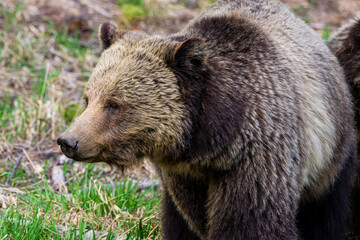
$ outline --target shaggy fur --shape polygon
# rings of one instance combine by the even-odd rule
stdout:
[[[328,44],[330,48],[338,58],[341,65],[343,66],[347,81],[350,87],[353,97],[355,113],[355,121],[357,132],[357,149],[360,149],[360,20],[352,20],[338,31],[330,40]],[[360,237],[360,169],[358,165],[357,176],[353,185],[352,198],[352,213],[349,222],[349,231],[352,232],[355,236]]]
[[[122,32],[108,22],[102,25],[99,32],[104,50],[87,85],[85,93],[88,104],[84,112],[58,140],[64,153],[78,161],[104,161],[125,167],[138,162],[144,157],[148,157],[157,167],[164,188],[163,233],[165,239],[201,239],[205,240],[258,239],[287,240],[303,238],[310,239],[338,240],[344,236],[350,182],[354,161],[355,148],[353,114],[350,94],[346,84],[341,66],[317,34],[290,12],[288,8],[276,0],[220,0],[194,20],[180,33],[166,37],[151,37],[139,32]],[[307,224],[316,219],[317,224]],[[313,205],[318,206],[314,212]]]

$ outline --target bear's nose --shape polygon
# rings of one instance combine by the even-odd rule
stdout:
[[[64,137],[59,137],[57,140],[57,144],[61,146],[61,150],[68,158],[72,158],[76,155],[78,147],[78,141],[72,139],[62,138]]]

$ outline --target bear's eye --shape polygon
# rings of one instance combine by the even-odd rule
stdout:
[[[111,101],[107,103],[105,107],[106,108],[110,110],[118,110],[120,107],[118,103]]]

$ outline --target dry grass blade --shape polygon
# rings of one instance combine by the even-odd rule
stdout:
[[[9,182],[12,178],[14,175],[16,170],[20,164],[21,162],[22,157],[23,159],[24,154],[18,153],[18,158],[8,178],[7,178],[5,182],[5,186],[9,186]]]

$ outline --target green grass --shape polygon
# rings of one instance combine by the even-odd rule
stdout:
[[[15,33],[18,29],[15,23],[17,19],[10,19],[5,22],[12,22],[13,34],[7,30],[0,30],[0,66],[3,66],[6,78],[1,81],[8,82],[8,88],[5,84],[5,90],[1,90],[3,94],[0,104],[0,137],[11,143],[16,139],[21,138],[25,141],[36,141],[43,136],[37,134],[36,139],[33,132],[29,132],[35,125],[38,129],[42,129],[41,124],[47,121],[50,125],[55,121],[58,121],[55,131],[58,129],[62,129],[72,121],[75,114],[81,111],[81,107],[76,103],[79,99],[75,99],[71,102],[62,100],[62,93],[60,92],[64,87],[60,81],[59,77],[63,69],[69,62],[78,64],[79,70],[89,74],[95,63],[94,61],[90,66],[87,62],[87,58],[91,56],[95,58],[93,50],[83,46],[79,40],[75,37],[68,37],[66,33],[57,31],[53,25],[49,24],[47,30],[35,36],[22,31]],[[62,60],[62,64],[57,65],[48,63],[56,57]],[[80,88],[73,91],[81,92],[87,78],[83,77]],[[48,49],[50,49],[60,56],[52,56]],[[6,14],[3,18],[7,19],[12,14]],[[79,108],[75,111],[74,106]],[[59,116],[66,116],[64,119]]]
[[[81,177],[67,179],[66,191],[53,191],[44,173],[36,182],[25,186],[17,186],[17,181],[26,178],[23,171],[18,170],[10,185],[19,187],[26,195],[17,195],[17,203],[4,210],[0,210],[0,237],[8,235],[15,239],[28,239],[28,235],[35,239],[82,239],[85,231],[92,231],[99,236],[108,235],[109,239],[114,239],[121,236],[125,239],[159,239],[159,229],[157,213],[159,210],[161,195],[153,188],[138,191],[137,184],[128,179],[123,179],[112,187],[108,183],[97,180],[102,174],[102,170],[97,169],[94,165],[87,164]],[[64,172],[73,171],[73,161],[63,166]],[[44,172],[46,172],[51,162],[46,162]],[[70,176],[77,176],[74,172]]]
[[[5,27],[4,25],[5,30],[9,30],[14,24],[17,24],[16,18],[19,12],[23,9],[24,5],[23,3],[19,2],[15,5],[14,9],[10,10],[8,8],[4,7],[3,8],[1,4],[0,7],[0,16],[2,16],[5,22]]]
[[[140,21],[144,21],[148,23],[152,22],[156,25],[157,19],[165,15],[169,11],[169,7],[160,0],[151,0],[147,1],[143,0],[117,0],[117,4],[122,13],[122,19],[118,22],[122,27],[127,28],[131,28],[134,26],[138,25]]]
[[[146,1],[142,0],[118,0],[117,2],[119,6],[123,6],[125,4],[130,4],[136,6],[144,7],[145,4],[143,3]]]
[[[148,14],[148,9],[146,8],[145,1],[143,0],[118,0],[117,2],[124,16],[125,20],[127,20],[130,24],[145,18]]]
[[[323,30],[322,37],[322,39],[326,41],[330,39],[331,33],[329,26],[325,26]]]

